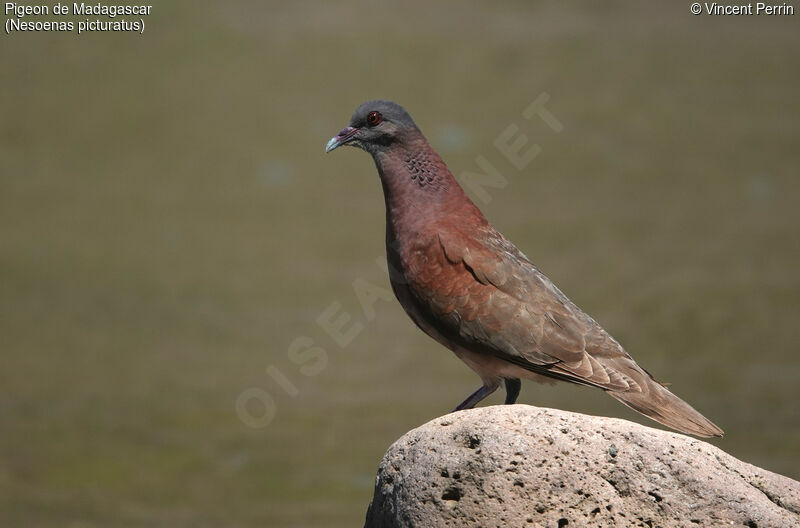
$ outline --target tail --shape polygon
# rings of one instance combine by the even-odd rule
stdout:
[[[605,391],[610,395],[632,409],[666,426],[681,432],[701,437],[723,437],[723,431],[684,401],[673,394],[665,387],[652,378],[647,380],[647,385],[642,392],[629,392]]]

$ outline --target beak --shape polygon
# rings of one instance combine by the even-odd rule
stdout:
[[[343,129],[326,144],[325,151],[327,153],[335,149],[340,146],[345,144],[351,141],[355,135],[359,130],[358,128],[348,126]]]

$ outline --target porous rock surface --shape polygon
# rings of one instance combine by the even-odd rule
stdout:
[[[598,417],[523,405],[478,408],[443,416],[405,434],[389,448],[379,467],[373,499],[367,512],[366,527],[508,527],[701,527],[742,526],[750,528],[800,527],[800,483],[736,459],[704,441],[618,419]]]

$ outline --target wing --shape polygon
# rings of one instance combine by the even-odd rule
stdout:
[[[640,391],[645,381],[642,376],[649,377],[611,336],[575,305],[508,240],[490,226],[479,227],[468,235],[457,230],[441,230],[433,236],[434,243],[427,244],[411,261],[409,272],[413,279],[409,285],[417,298],[458,337],[461,345],[469,349],[480,349],[536,373],[614,391]]]

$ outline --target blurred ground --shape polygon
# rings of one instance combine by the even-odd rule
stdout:
[[[4,526],[356,526],[362,523],[378,462],[388,445],[404,432],[447,411],[478,386],[478,378],[447,352],[416,330],[395,302],[378,302],[376,319],[366,322],[350,284],[357,278],[388,287],[386,273],[374,261],[383,254],[383,201],[373,164],[364,153],[345,149],[325,157],[325,142],[346,123],[356,104],[373,97],[392,98],[406,106],[455,172],[477,171],[476,155],[490,159],[510,182],[481,207],[492,222],[534,260],[574,301],[598,319],[649,370],[727,431],[715,444],[739,458],[795,478],[800,477],[800,375],[798,313],[800,306],[800,174],[800,35],[797,17],[696,17],[683,5],[478,3],[293,3],[180,1],[154,7],[145,34],[19,34],[0,38],[2,118],[0,127],[0,523]],[[527,383],[521,402],[645,421],[601,393],[562,384],[545,388]],[[492,146],[496,135],[515,122],[543,149],[527,169],[517,172]],[[266,429],[247,428],[236,415],[235,400],[248,387],[259,387],[274,398],[277,415]],[[342,349],[314,320],[334,300],[365,326],[352,343]],[[304,376],[286,352],[298,336],[308,336],[328,353],[328,366],[315,377]],[[549,109],[567,126],[560,135],[519,113],[543,91],[550,95]],[[292,397],[266,372],[272,364],[298,389]]]

